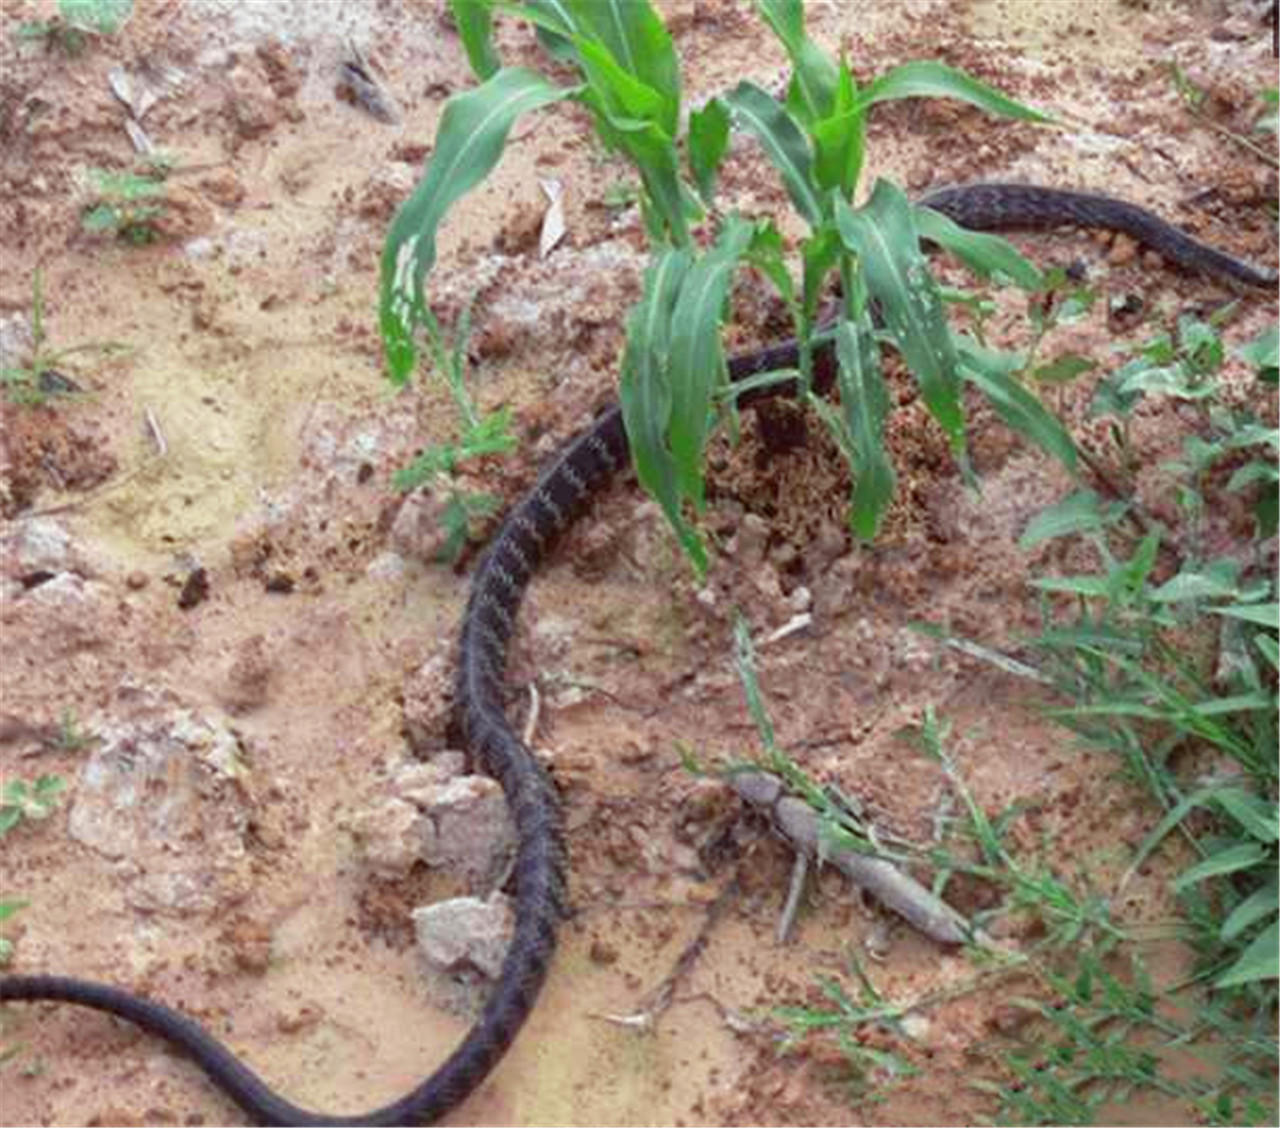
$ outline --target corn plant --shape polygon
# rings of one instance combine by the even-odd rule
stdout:
[[[736,391],[728,388],[721,330],[735,272],[744,266],[757,268],[788,304],[800,350],[796,369],[760,374],[748,384],[790,381],[832,432],[853,469],[851,526],[861,538],[873,538],[895,489],[884,440],[891,400],[881,368],[881,347],[896,348],[918,383],[924,401],[962,460],[966,449],[961,387],[973,383],[1007,422],[1074,469],[1075,449],[1063,428],[1012,375],[1022,363],[954,330],[919,243],[923,237],[953,252],[981,276],[998,275],[1032,291],[1041,285],[1041,274],[998,237],[965,231],[936,212],[913,206],[898,187],[881,179],[862,206],[852,204],[864,162],[867,118],[874,106],[889,100],[922,96],[952,97],[1024,122],[1048,119],[963,73],[936,62],[908,62],[859,87],[845,59],[836,60],[806,34],[802,0],[758,0],[758,11],[785,47],[794,70],[781,100],[750,80],[682,115],[679,65],[670,37],[647,0],[452,0],[459,32],[480,85],[448,100],[425,175],[390,227],[381,267],[380,326],[392,381],[408,381],[418,358],[417,331],[433,324],[423,285],[436,260],[436,234],[451,206],[493,170],[519,116],[569,99],[587,106],[604,145],[629,159],[639,175],[641,208],[652,249],[641,300],[629,316],[619,391],[633,459],[642,486],[656,499],[699,573],[708,561],[695,519],[705,505],[703,454],[713,425],[733,412]],[[716,205],[716,179],[735,131],[754,137],[782,180],[791,204],[807,224],[795,275],[774,219],[750,220]],[[550,58],[574,68],[578,81],[562,86],[530,68],[503,65],[491,33],[498,13],[529,21]],[[814,348],[833,338],[838,362],[839,408],[829,406],[814,393]],[[819,299],[833,275],[842,283],[842,308],[834,325],[818,325]]]

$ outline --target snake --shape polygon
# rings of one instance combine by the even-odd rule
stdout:
[[[485,1080],[513,1043],[534,1006],[552,965],[559,923],[567,913],[568,856],[561,808],[553,781],[510,724],[505,711],[507,654],[525,591],[558,542],[600,492],[631,460],[621,407],[615,403],[561,449],[530,490],[507,513],[475,569],[461,626],[453,706],[472,761],[500,783],[513,819],[517,842],[513,869],[515,926],[498,978],[476,1021],[444,1062],[403,1097],[369,1111],[344,1115],[315,1112],[288,1101],[205,1029],[179,1011],[111,985],[58,975],[7,975],[0,978],[0,1002],[55,1001],[95,1009],[133,1023],[188,1054],[215,1085],[257,1122],[275,1125],[383,1125],[432,1122],[460,1104]],[[1186,269],[1252,288],[1275,286],[1277,275],[1198,241],[1149,210],[1110,196],[1023,184],[983,183],[935,191],[916,201],[973,230],[1074,226],[1121,231]],[[793,340],[734,357],[726,363],[732,381],[798,364],[799,347]],[[778,385],[757,389],[756,398],[779,393]]]

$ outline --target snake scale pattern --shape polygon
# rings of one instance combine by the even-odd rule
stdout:
[[[518,844],[514,871],[516,918],[514,935],[495,988],[471,1030],[440,1068],[404,1097],[370,1112],[348,1115],[319,1114],[288,1102],[196,1023],[175,1010],[110,986],[62,976],[20,975],[0,977],[0,1002],[50,1000],[90,1007],[130,1021],[187,1052],[218,1087],[260,1123],[286,1125],[382,1125],[432,1122],[463,1101],[486,1078],[516,1037],[539,995],[555,950],[558,924],[566,909],[567,854],[560,806],[552,781],[509,724],[504,710],[504,674],[509,644],[525,589],[560,537],[582,513],[589,502],[630,459],[620,407],[614,406],[567,446],[504,521],[475,572],[461,630],[455,703],[468,748],[477,763],[500,782],[515,822]],[[1276,275],[1202,244],[1143,208],[1105,196],[1016,184],[983,184],[938,191],[919,200],[967,228],[996,230],[1069,224],[1122,231],[1185,268],[1249,286],[1275,286]],[[791,342],[730,360],[731,379],[796,363],[796,348]]]

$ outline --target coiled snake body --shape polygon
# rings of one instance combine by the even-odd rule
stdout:
[[[55,1000],[93,1008],[124,1018],[184,1049],[224,1092],[261,1123],[311,1125],[344,1124],[373,1125],[430,1122],[460,1103],[484,1080],[516,1037],[540,992],[555,949],[557,927],[565,908],[567,858],[560,807],[552,782],[505,718],[503,685],[508,646],[525,589],[559,537],[573,524],[591,498],[628,462],[629,449],[620,408],[614,406],[568,445],[504,521],[475,572],[462,624],[455,703],[468,747],[480,765],[500,782],[514,819],[518,840],[515,873],[516,928],[499,979],[478,1020],[443,1065],[403,1098],[369,1112],[350,1115],[320,1115],[286,1101],[209,1034],[181,1013],[110,986],[62,976],[27,975],[0,977],[0,1001]],[[1108,197],[1025,185],[984,184],[935,192],[919,202],[974,230],[1075,224],[1123,231],[1184,267],[1252,286],[1274,286],[1277,276],[1196,241],[1145,209]],[[790,342],[729,361],[731,379],[797,363],[796,346]]]

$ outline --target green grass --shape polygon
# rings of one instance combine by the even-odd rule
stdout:
[[[394,475],[393,485],[404,493],[425,486],[443,497],[444,505],[440,521],[446,537],[439,552],[440,558],[452,564],[467,545],[474,521],[494,513],[499,501],[491,494],[462,487],[458,473],[464,464],[477,459],[508,454],[516,448],[509,409],[504,407],[487,414],[480,412],[466,384],[467,345],[470,326],[469,311],[464,311],[451,344],[435,318],[428,313],[423,328],[434,359],[434,376],[443,381],[452,398],[459,423],[459,435],[455,442],[430,445]]]
[[[59,349],[49,348],[49,339],[46,323],[42,272],[37,268],[32,278],[31,330],[32,342],[29,354],[22,363],[0,368],[0,393],[11,402],[33,405],[43,403],[60,384],[55,367],[77,353],[92,352],[109,355],[127,351],[128,346],[115,342],[90,342]]]
[[[980,881],[999,893],[995,906],[975,916],[973,925],[990,930],[1006,916],[1035,938],[1014,954],[973,948],[974,972],[942,993],[889,998],[855,959],[847,976],[819,981],[825,1002],[780,1008],[792,1045],[813,1038],[832,1039],[847,1062],[847,1082],[862,1100],[909,1076],[910,1040],[900,1021],[1001,981],[1001,1003],[1029,1016],[1020,1036],[973,1047],[988,1063],[974,1087],[991,1097],[1000,1124],[1094,1124],[1128,1101],[1157,1099],[1190,1122],[1263,1125],[1276,1123],[1280,811],[1277,805],[1277,593],[1266,542],[1274,536],[1279,432],[1222,390],[1222,371],[1228,352],[1218,324],[1182,319],[1175,335],[1149,339],[1098,383],[1094,409],[1113,420],[1118,479],[1142,456],[1126,423],[1143,400],[1177,401],[1190,416],[1183,457],[1166,467],[1181,508],[1176,528],[1129,520],[1134,504],[1079,491],[1032,520],[1022,541],[1027,548],[1058,538],[1087,547],[1096,566],[1074,574],[1036,577],[1046,621],[1018,661],[966,641],[968,652],[1054,693],[1045,715],[1074,733],[1077,745],[1114,757],[1117,773],[1147,797],[1148,834],[1103,884],[1085,858],[1071,862],[1053,840],[1015,849],[1010,832],[1025,812],[1018,802],[991,815],[975,800],[949,752],[949,726],[929,708],[903,736],[944,771],[960,811],[943,841],[924,848],[894,841],[890,850],[777,746],[743,627],[735,643],[739,672],[768,767],[821,814],[833,843],[857,840],[888,858],[928,862],[939,897],[956,877]],[[1152,924],[1126,919],[1123,894],[1136,871],[1159,856],[1172,918]],[[1251,401],[1274,403],[1278,334],[1273,327],[1236,351],[1256,378]],[[1229,492],[1252,517],[1252,538],[1225,547],[1207,517]],[[1178,981],[1155,983],[1148,967],[1153,941],[1181,943],[1192,968]]]

